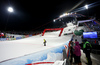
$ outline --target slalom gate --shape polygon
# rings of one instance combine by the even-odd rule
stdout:
[[[44,36],[45,32],[48,31],[56,31],[54,30],[58,31],[56,30],[61,30],[59,34],[60,37],[62,33],[64,28],[52,28],[50,29],[44,29],[42,36]]]

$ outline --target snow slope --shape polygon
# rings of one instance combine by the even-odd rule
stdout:
[[[55,37],[54,35],[50,35],[49,32],[46,36],[46,34],[43,36],[40,35],[34,36],[31,37],[18,40],[8,41],[4,41],[0,42],[0,62],[11,59],[16,58],[29,54],[38,52],[43,50],[48,49],[62,45],[68,41],[70,40],[72,35],[63,36],[63,35],[60,37],[58,37],[58,34],[55,34]],[[43,39],[46,39],[47,43],[47,46],[44,47],[43,43]],[[59,34],[59,31],[58,32]],[[49,35],[51,36],[48,36]]]
[[[76,29],[76,26],[72,25],[71,26],[64,28],[64,31],[63,31],[62,36],[59,37],[58,35],[59,35],[60,31],[54,31],[54,32],[46,32],[45,35],[43,37],[42,34],[34,36],[28,38],[20,39],[19,40],[13,40],[13,41],[0,41],[0,65],[5,65],[6,64],[10,65],[9,63],[12,63],[19,60],[19,58],[25,61],[25,62],[31,63],[31,62],[34,62],[35,61],[36,62],[36,60],[34,60],[34,59],[37,59],[37,57],[38,57],[38,59],[40,59],[40,60],[37,61],[40,61],[41,60],[41,58],[39,58],[39,56],[36,55],[41,55],[40,57],[42,57],[42,56],[45,57],[45,59],[42,59],[43,61],[50,61],[50,57],[54,56],[55,58],[59,57],[59,56],[55,57],[55,53],[57,52],[61,56],[58,52],[62,52],[62,49],[63,49],[65,44],[68,44],[69,41],[71,39],[72,36],[72,34],[69,35],[66,35],[64,36],[65,33],[72,33]],[[43,39],[46,39],[47,42],[47,44],[46,44],[47,46],[45,46],[43,45]],[[19,64],[16,64],[17,62],[15,64],[11,64],[11,65],[24,65],[24,64],[21,64],[22,62],[21,60]],[[78,29],[82,29],[83,27],[82,28],[78,28]],[[53,53],[50,52],[50,51],[53,51]],[[33,56],[34,59],[31,58]],[[27,59],[28,58],[30,57],[30,59]],[[47,57],[49,57],[48,59]],[[31,61],[30,59],[32,59]],[[53,60],[52,58],[51,60]],[[56,61],[57,59],[55,59]],[[71,29],[69,30],[69,29]],[[59,51],[59,50],[61,50]],[[45,56],[45,55],[47,55]],[[25,59],[26,59],[26,60]],[[34,61],[33,61],[34,60]],[[10,62],[9,62],[10,61]],[[24,63],[24,62],[23,63]]]

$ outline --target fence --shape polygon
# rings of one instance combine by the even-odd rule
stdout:
[[[6,37],[8,38],[0,38],[0,41],[4,41],[11,40],[16,40],[25,38],[30,37],[32,36],[41,34],[42,33],[37,33],[37,34],[25,35],[17,35],[17,36],[13,34],[10,34]]]

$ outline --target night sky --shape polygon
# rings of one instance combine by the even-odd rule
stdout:
[[[0,0],[0,31],[5,31],[5,27],[6,27],[6,31],[32,31],[41,30],[47,28],[51,28],[53,25],[54,24],[53,19],[57,18],[60,15],[69,10],[73,7],[79,2],[82,0]],[[90,9],[89,10],[89,15],[94,16],[96,16],[98,19],[100,16],[100,14],[98,10],[100,10],[100,5],[97,6]],[[100,0],[86,0],[78,7],[81,7],[85,5],[85,4],[89,4]],[[14,10],[14,12],[13,13],[9,13],[7,10],[7,6],[8,7],[11,6],[12,6]],[[86,14],[86,11],[80,11],[82,12],[78,12],[81,14]],[[6,24],[7,22],[7,26]]]

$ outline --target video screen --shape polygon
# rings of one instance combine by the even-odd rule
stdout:
[[[83,32],[83,38],[97,38],[97,32]]]

